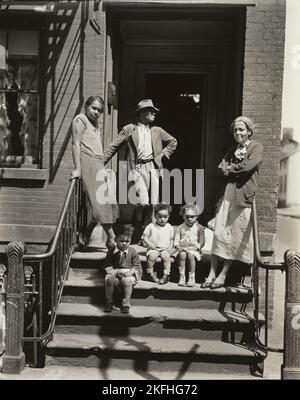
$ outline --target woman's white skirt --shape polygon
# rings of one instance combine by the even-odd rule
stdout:
[[[252,208],[245,208],[235,204],[235,183],[228,183],[226,187],[223,199],[219,210],[216,215],[214,227],[214,233],[211,253],[224,259],[233,260],[237,260],[249,264],[254,262],[254,244],[253,235]]]

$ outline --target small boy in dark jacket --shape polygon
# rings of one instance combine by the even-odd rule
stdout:
[[[134,248],[130,245],[134,228],[130,225],[120,225],[116,230],[116,242],[117,246],[113,249],[108,250],[106,261],[105,292],[106,300],[104,308],[104,312],[111,312],[113,308],[113,295],[116,287],[121,287],[123,295],[121,310],[122,313],[129,313],[131,295],[133,287],[142,276],[142,269],[138,253]]]

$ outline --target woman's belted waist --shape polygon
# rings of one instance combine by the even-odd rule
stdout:
[[[152,159],[143,160],[139,160],[138,159],[137,164],[146,164],[150,162],[153,162],[154,160],[154,158],[150,158]]]

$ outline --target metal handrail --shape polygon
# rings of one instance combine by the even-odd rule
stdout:
[[[71,257],[75,243],[77,234],[82,228],[86,221],[82,221],[83,209],[86,205],[82,189],[82,183],[80,179],[73,179],[70,184],[59,219],[54,236],[48,251],[41,254],[31,254],[22,256],[24,263],[38,263],[39,269],[39,289],[36,293],[39,297],[41,303],[39,306],[39,321],[40,319],[39,334],[36,336],[23,336],[22,340],[27,342],[29,341],[35,343],[39,342],[43,344],[47,343],[53,334],[59,304],[61,299],[64,286],[68,274]],[[45,271],[45,265],[51,273],[51,293],[49,301],[49,310],[45,310],[50,313],[51,318],[47,326],[47,331],[42,334],[43,326],[43,319],[45,316],[45,311],[43,303],[43,291],[42,286],[43,274]]]
[[[67,193],[63,208],[60,215],[59,220],[50,248],[46,253],[38,254],[34,254],[24,255],[23,258],[24,261],[32,261],[30,262],[37,261],[43,261],[49,259],[53,256],[55,251],[57,247],[59,237],[62,230],[62,228],[66,214],[67,213],[71,198],[77,181],[76,179],[72,179]]]
[[[254,239],[255,257],[261,268],[271,270],[278,270],[285,271],[285,264],[284,262],[276,263],[271,263],[267,261],[264,260],[261,255],[259,241],[257,218],[256,202],[254,199],[253,206],[253,229]]]
[[[284,262],[274,263],[267,261],[262,258],[260,249],[257,218],[257,214],[256,203],[254,199],[253,206],[253,210],[252,214],[253,222],[253,235],[254,239],[255,259],[252,271],[254,297],[253,295],[254,309],[255,340],[256,345],[263,350],[267,351],[278,352],[283,352],[284,350],[268,346],[268,313],[269,309],[268,304],[268,295],[269,275],[269,271],[279,270],[283,272],[286,271],[286,266]],[[261,342],[260,338],[259,307],[259,268],[266,270],[266,279],[265,302],[265,343]]]

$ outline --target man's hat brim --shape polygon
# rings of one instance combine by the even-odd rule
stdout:
[[[151,109],[157,112],[159,112],[161,111],[157,108],[153,106],[146,106],[139,108],[135,110],[135,114],[143,110],[147,109]]]

